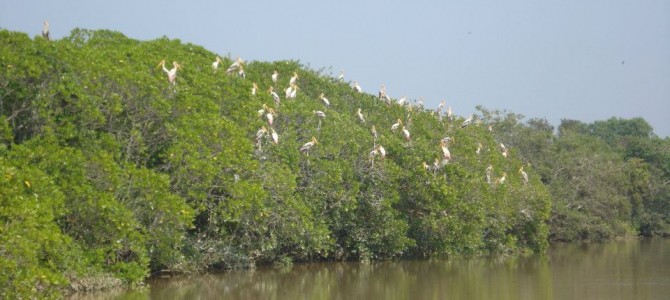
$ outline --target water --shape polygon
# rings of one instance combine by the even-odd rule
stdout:
[[[486,258],[451,260],[409,260],[367,263],[322,263],[295,265],[289,269],[264,268],[251,271],[235,271],[200,276],[149,280],[150,288],[140,291],[86,295],[76,295],[74,299],[670,299],[670,240],[635,240],[600,244],[577,245],[573,244],[552,245],[545,255],[511,258]]]

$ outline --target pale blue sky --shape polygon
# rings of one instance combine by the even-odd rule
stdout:
[[[357,80],[366,92],[375,93],[384,83],[391,97],[423,98],[426,107],[435,107],[443,99],[459,115],[468,116],[478,104],[490,109],[504,109],[530,117],[546,118],[556,126],[563,117],[588,122],[615,117],[643,117],[653,126],[656,134],[662,137],[670,136],[670,0],[656,0],[472,1],[404,1],[395,5],[388,1],[307,1],[152,1],[68,1],[0,0],[0,28],[38,35],[45,19],[49,19],[53,38],[65,37],[74,28],[117,30],[134,39],[149,40],[165,36],[200,45],[222,55],[239,56],[246,60],[271,61],[289,59],[298,60],[314,69],[327,68],[335,77],[343,68],[347,80]]]

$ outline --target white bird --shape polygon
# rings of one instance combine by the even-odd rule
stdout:
[[[316,115],[320,118],[322,119],[326,117],[326,114],[322,111],[313,111],[315,115]]]
[[[318,144],[317,138],[313,136],[310,142],[305,143],[299,150],[302,153],[308,153],[311,149],[311,148],[317,144]]]
[[[267,128],[264,126],[263,126],[256,132],[256,136],[255,140],[258,142],[260,141],[263,136],[267,133]]]
[[[443,155],[443,159],[447,161],[447,162],[451,160],[451,155],[449,150],[447,146],[447,142],[444,140],[443,139],[440,143],[440,147],[442,151]]]
[[[212,67],[214,70],[218,69],[220,63],[222,63],[222,61],[220,57],[218,56],[216,56],[216,58],[214,62],[212,63]]]
[[[276,83],[278,79],[278,72],[275,70],[271,76],[271,78],[274,84],[275,83]]]
[[[263,104],[261,109],[257,111],[259,117],[264,115],[267,110],[268,112],[269,108],[266,106],[268,105]]]
[[[253,82],[251,92],[252,96],[255,96],[257,92],[258,88],[258,86],[255,82],[254,84]]]
[[[403,97],[398,100],[397,99],[397,104],[401,106],[403,106],[407,98],[408,97],[404,96]]]
[[[294,85],[296,82],[298,78],[298,76],[297,72],[294,72],[293,76],[290,78],[289,85]]]
[[[529,180],[528,175],[523,169],[523,165],[519,170],[520,175],[521,174],[524,184],[527,184]]]
[[[285,98],[291,98],[291,94],[293,93],[293,85],[290,85],[287,89],[286,87],[285,94]]]
[[[48,21],[45,20],[43,23],[42,37],[46,39],[48,41],[50,40],[49,25]]]
[[[502,143],[500,143],[501,152],[504,158],[507,158],[508,154],[508,150],[506,146]]]
[[[504,183],[506,179],[506,174],[507,176],[506,172],[503,172],[503,173],[502,177],[498,179],[498,184],[502,184]]]
[[[466,118],[462,124],[461,124],[460,128],[464,128],[470,125],[472,121],[473,117],[473,115],[470,115],[467,119]]]
[[[330,106],[330,102],[329,101],[324,95],[324,93],[321,93],[319,97],[322,102],[328,107]]]
[[[241,58],[237,57],[235,62],[234,62],[230,65],[226,71],[227,76],[228,75],[231,74],[236,70],[242,66],[244,62],[243,61]]]
[[[353,84],[354,84],[353,88],[355,91],[360,93],[361,91],[362,93],[362,89],[358,83],[359,82],[354,81]]]
[[[386,93],[386,89],[384,84],[382,84],[378,93],[378,98],[381,100],[386,98],[387,97]]]
[[[409,131],[404,127],[406,126],[402,126],[402,131],[404,138],[408,141],[410,141],[410,135]]]
[[[369,154],[371,160],[373,161],[374,157],[374,156],[379,155],[381,159],[385,159],[386,154],[386,150],[380,145],[376,145],[373,149]]]
[[[482,146],[481,142],[480,144],[479,142],[476,150],[476,154],[477,154],[479,155],[483,146]]]
[[[288,98],[292,99],[296,99],[295,98],[297,95],[298,86],[295,84],[291,85],[292,89],[288,96]]]
[[[447,118],[450,123],[452,120],[452,115],[453,117],[452,110],[451,106],[449,106],[447,110]]]
[[[271,127],[273,124],[273,122],[275,113],[273,109],[271,107],[266,114],[266,117],[268,121],[268,123]]]
[[[275,144],[278,144],[278,135],[276,131],[271,127],[270,129],[271,133],[271,135],[272,139]]]
[[[374,140],[377,140],[378,136],[378,133],[374,125],[372,125],[371,132],[372,135]]]
[[[402,126],[402,121],[399,119],[397,119],[397,122],[393,124],[392,123],[391,130],[391,131],[395,132],[399,127],[401,124]]]
[[[176,83],[176,81],[177,69],[181,69],[181,65],[179,65],[175,60],[173,63],[173,68],[169,70],[165,67],[165,60],[161,60],[161,61],[158,66],[162,66],[163,70],[167,74],[169,82],[173,85],[177,84]]]
[[[386,155],[386,150],[381,145],[377,145],[377,149],[381,158],[384,159]]]
[[[344,76],[344,71],[342,70],[341,69],[340,74],[338,77],[338,81],[343,82],[344,80],[345,74]]]
[[[365,119],[361,111],[361,108],[358,108],[357,113],[357,115],[359,119],[362,123],[365,123]]]
[[[243,66],[240,65],[238,68],[238,77],[245,78],[246,78],[246,74],[244,70]]]
[[[277,107],[278,107],[281,101],[279,95],[275,92],[274,91],[272,85],[268,90],[272,97]]]

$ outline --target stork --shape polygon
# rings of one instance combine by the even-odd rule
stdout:
[[[278,144],[278,135],[276,131],[271,127],[270,126],[271,136],[271,137],[274,143],[277,144]]]
[[[529,180],[528,175],[523,169],[523,165],[519,170],[518,172],[521,174],[524,184],[527,184]]]
[[[359,119],[362,123],[365,123],[365,119],[361,111],[361,108],[358,108],[357,113],[357,115]]]
[[[400,126],[402,125],[402,121],[399,119],[397,119],[397,122],[393,124],[392,123],[391,130],[391,131],[395,132],[399,127]]]
[[[176,85],[176,81],[177,69],[181,69],[181,65],[180,65],[175,61],[173,61],[173,68],[169,70],[165,67],[165,60],[161,60],[159,64],[163,69],[166,74],[167,74],[169,82],[173,85]]]
[[[466,119],[464,120],[460,127],[460,128],[464,128],[470,125],[473,119],[473,115],[471,115]]]
[[[49,24],[46,20],[43,22],[42,37],[48,41],[50,40]]]
[[[297,72],[294,72],[292,77],[291,77],[289,81],[289,85],[294,85],[299,77],[298,76]]]
[[[253,82],[251,92],[252,96],[255,96],[258,90],[258,86],[255,82],[254,84]]]
[[[324,93],[321,93],[319,97],[322,102],[328,107],[330,106],[330,103],[328,99],[324,96]]]
[[[355,91],[360,93],[361,91],[362,93],[362,89],[358,83],[359,82],[354,81],[353,84],[353,88]]]
[[[222,63],[222,61],[220,57],[218,56],[216,56],[215,60],[212,64],[212,68],[215,72],[218,68],[220,63]]]
[[[275,92],[274,91],[272,86],[271,86],[268,91],[272,97],[274,101],[276,106],[278,107],[281,101],[279,95]]]
[[[318,142],[316,138],[316,137],[313,136],[310,142],[305,143],[299,150],[302,154],[303,153],[309,154],[309,152],[313,146],[314,146],[319,143]]]

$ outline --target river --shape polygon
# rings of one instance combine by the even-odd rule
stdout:
[[[149,279],[149,288],[136,291],[73,295],[72,299],[423,299],[670,299],[670,240],[665,239],[619,241],[603,244],[554,244],[544,254],[525,257],[495,257],[442,260],[405,260],[365,263],[347,262],[298,264],[290,268],[260,268],[255,270],[235,271],[187,277]]]

